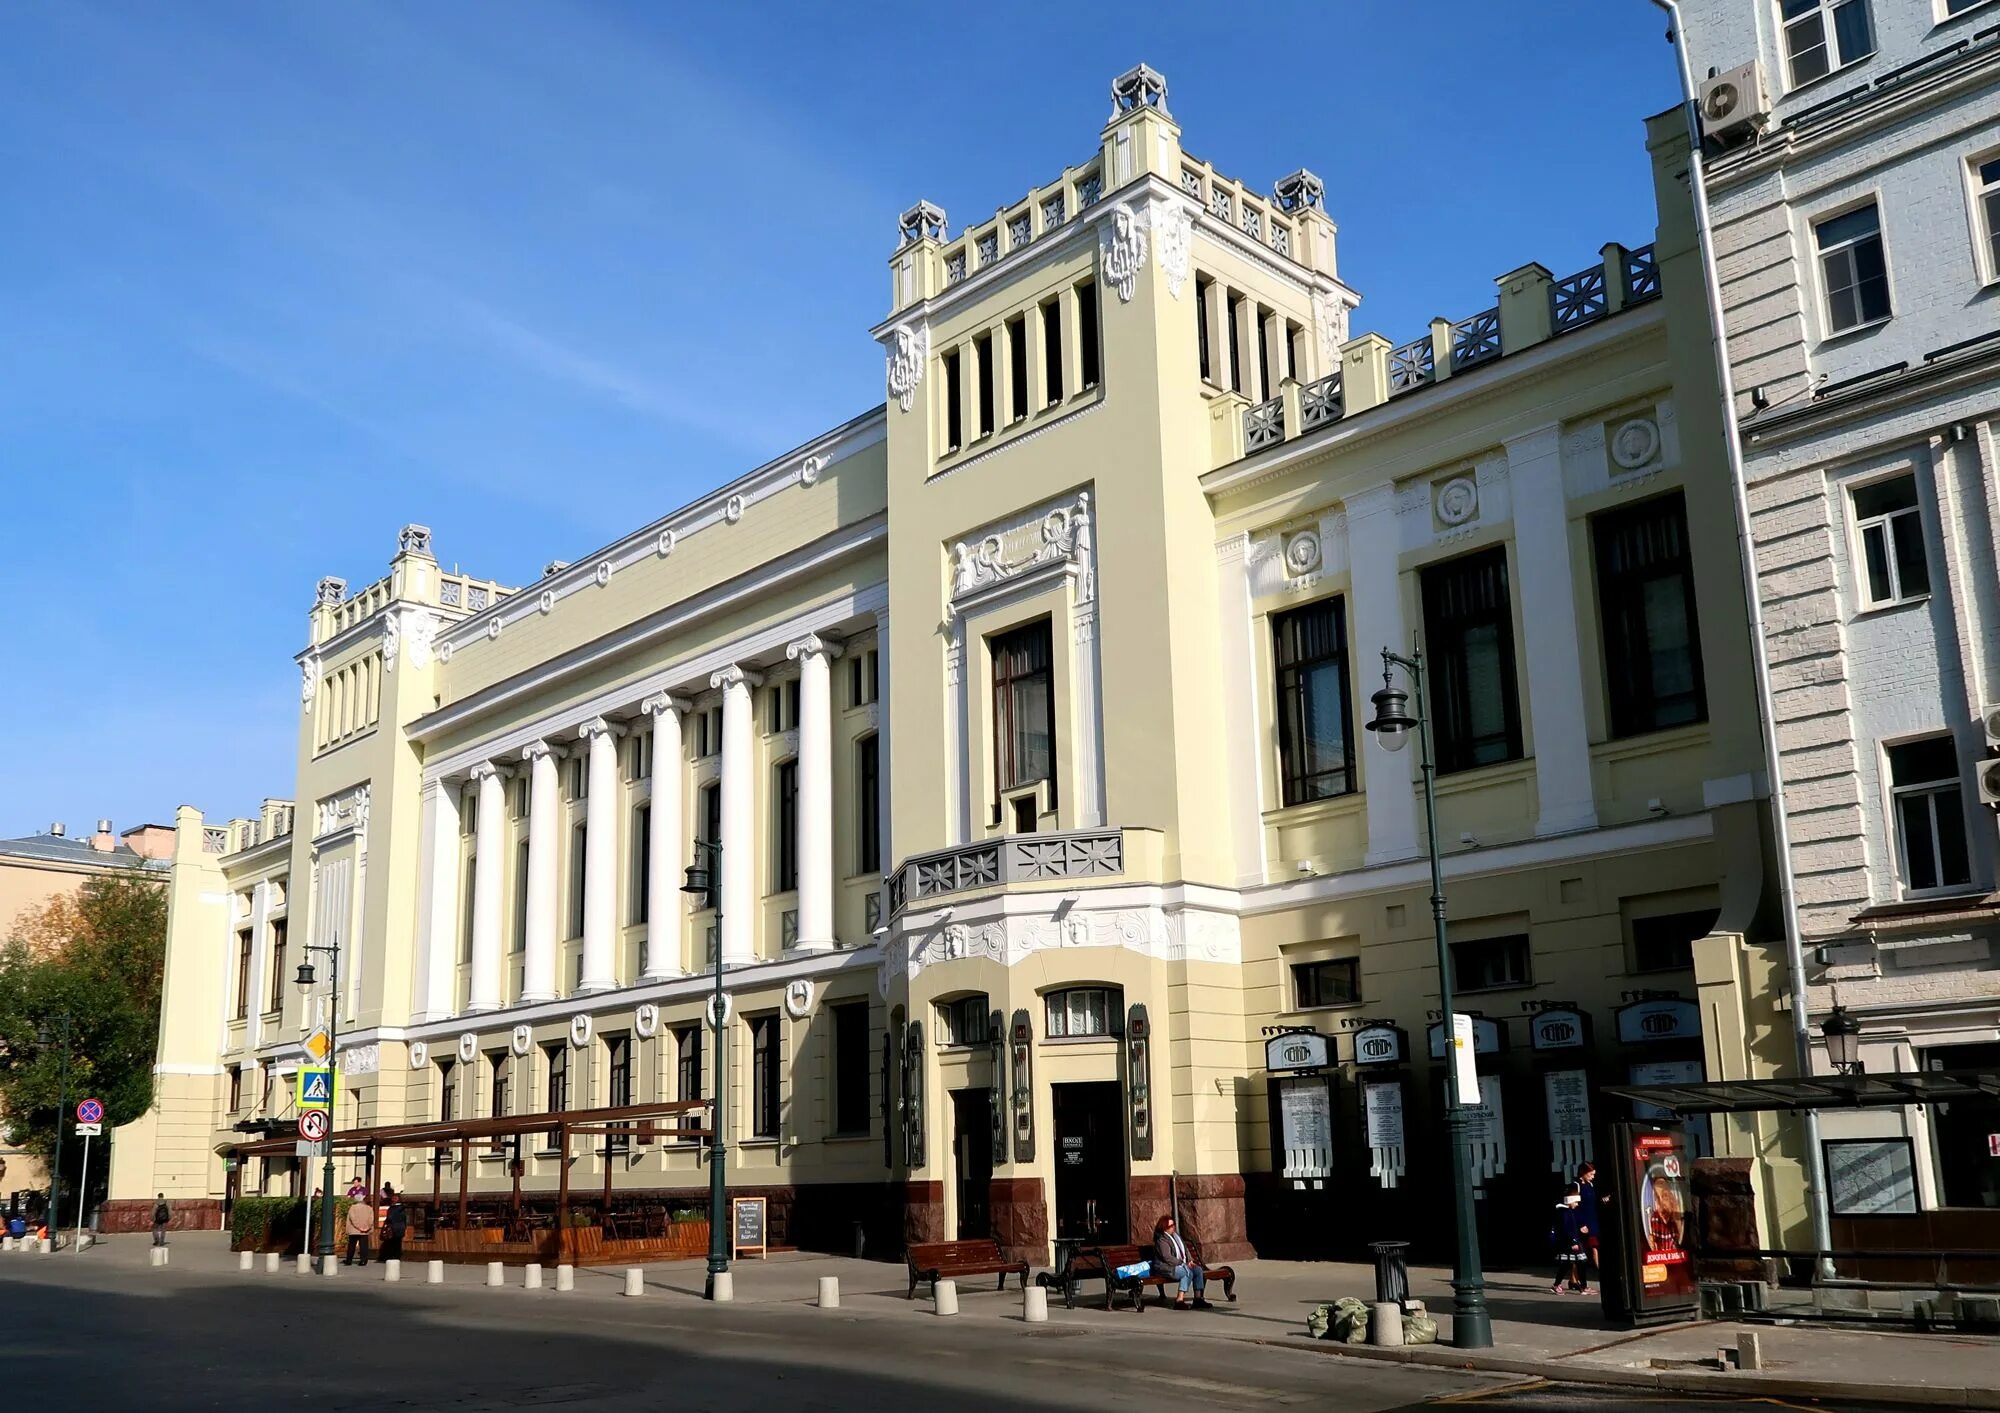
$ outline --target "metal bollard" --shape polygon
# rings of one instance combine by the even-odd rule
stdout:
[[[1037,1285],[1031,1285],[1023,1289],[1023,1317],[1025,1323],[1044,1323],[1048,1321],[1047,1288]]]
[[[426,1283],[431,1284],[442,1284],[444,1280],[444,1264],[442,1260],[433,1259],[427,1262],[426,1273]]]
[[[487,1263],[485,1284],[490,1287],[497,1287],[504,1285],[504,1263],[497,1261]]]
[[[834,1276],[823,1276],[818,1278],[818,1290],[817,1307],[825,1309],[839,1308],[840,1302],[839,1279]]]
[[[254,1263],[254,1253],[247,1251],[239,1252],[239,1271],[253,1271]]]
[[[533,1290],[542,1288],[543,1280],[543,1270],[541,1265],[537,1263],[531,1263],[524,1268],[524,1289]]]
[[[936,1282],[934,1289],[934,1314],[941,1316],[957,1315],[958,1311],[958,1292],[955,1280],[946,1279]]]
[[[733,1272],[720,1272],[711,1275],[711,1303],[733,1303]]]
[[[1369,1332],[1369,1343],[1381,1347],[1400,1347],[1403,1342],[1403,1311],[1401,1302],[1391,1300],[1372,1302]]]
[[[266,1274],[274,1274],[279,1271],[282,1259],[280,1253],[274,1252],[265,1252],[264,1269]]]
[[[561,1292],[573,1291],[575,1270],[573,1265],[559,1264],[556,1271],[556,1291]]]
[[[642,1296],[644,1292],[644,1275],[643,1268],[635,1267],[626,1269],[623,1295],[630,1297]]]
[[[384,1282],[399,1282],[401,1278],[401,1260],[397,1258],[392,1258],[382,1261]]]

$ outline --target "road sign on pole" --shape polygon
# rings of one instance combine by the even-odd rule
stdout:
[[[79,1122],[73,1126],[72,1132],[76,1137],[91,1137],[102,1136],[102,1125],[98,1123],[85,1123]]]
[[[78,1124],[100,1124],[103,1118],[103,1109],[100,1101],[94,1098],[86,1098],[77,1105],[76,1120]]]
[[[332,1109],[336,1086],[335,1071],[329,1066],[304,1066],[297,1071],[297,1106],[301,1109]]]
[[[300,1139],[295,1143],[295,1156],[301,1160],[322,1159],[330,1155],[330,1143],[324,1140],[312,1141]],[[308,1202],[307,1229],[309,1233],[311,1220],[310,1213],[311,1204]]]
[[[303,1047],[308,1055],[316,1061],[325,1061],[330,1053],[331,1041],[327,1027],[319,1025],[310,1032],[303,1043]]]
[[[313,1143],[318,1143],[327,1139],[330,1129],[330,1114],[324,1109],[309,1109],[301,1112],[297,1122],[298,1134],[301,1139]]]

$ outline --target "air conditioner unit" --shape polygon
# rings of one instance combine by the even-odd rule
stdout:
[[[1989,759],[1978,762],[1974,769],[1978,794],[1982,804],[2000,808],[2000,759]]]
[[[1985,743],[1988,749],[2000,749],[2000,704],[1990,704],[1981,707],[1979,713],[1980,724],[1984,733]]]
[[[1707,79],[1701,83],[1697,104],[1704,138],[1724,142],[1740,139],[1761,128],[1770,116],[1770,105],[1763,82],[1760,63],[1754,61]]]

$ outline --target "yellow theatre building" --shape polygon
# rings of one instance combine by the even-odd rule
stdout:
[[[229,1165],[244,1121],[289,1115],[302,1034],[331,1007],[341,1030],[339,1130],[706,1097],[717,1035],[704,1021],[713,955],[725,968],[730,1192],[768,1196],[773,1241],[823,1249],[986,1234],[1040,1263],[1056,1238],[1147,1232],[1171,1203],[1213,1256],[1341,1254],[1374,1237],[1443,1245],[1450,1171],[1432,1026],[1438,993],[1417,763],[1365,731],[1386,648],[1424,647],[1439,767],[1438,810],[1460,1008],[1476,1013],[1483,1099],[1476,1157],[1496,1256],[1523,1235],[1538,1255],[1554,1186],[1622,1108],[1595,1084],[1724,1076],[1697,1003],[1696,967],[1749,976],[1768,946],[1757,730],[1743,595],[1677,117],[1651,130],[1659,229],[1560,279],[1532,262],[1499,275],[1488,307],[1388,337],[1354,333],[1325,190],[1308,170],[1256,190],[1188,151],[1160,75],[1142,66],[1116,79],[1099,139],[1046,184],[958,231],[928,202],[904,214],[889,262],[883,403],[521,588],[441,569],[425,527],[405,526],[386,575],[359,588],[321,579],[301,652],[296,826],[179,817],[156,1109],[117,1135],[114,1198],[198,1201],[317,1185],[282,1156]],[[707,1147],[671,1133],[520,1155],[527,1193],[600,1188],[702,1203]],[[409,1194],[510,1191],[509,1149],[389,1152],[378,1175]],[[1783,1220],[1795,1157],[1752,1130],[1698,1136],[1748,1159]],[[719,843],[719,920],[679,891],[697,839]],[[304,944],[340,947],[338,992],[291,984]],[[1326,1063],[1301,1074],[1271,1062],[1310,1032]]]

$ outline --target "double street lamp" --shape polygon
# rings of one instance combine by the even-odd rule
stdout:
[[[717,1278],[730,1273],[725,1225],[727,1147],[724,1114],[726,1047],[721,930],[723,918],[721,895],[717,887],[722,845],[696,837],[694,861],[687,867],[682,892],[698,900],[697,907],[713,901],[715,937],[712,953],[714,988],[709,1012],[715,1044],[710,1162],[710,1235],[704,1298],[716,1299]]]
[[[1425,667],[1420,648],[1407,657],[1383,649],[1384,686],[1371,696],[1376,715],[1366,725],[1389,751],[1402,751],[1413,733],[1419,741],[1431,883],[1431,896],[1447,1065],[1447,1130],[1450,1136],[1457,1236],[1452,1343],[1457,1348],[1487,1348],[1493,1344],[1478,1238],[1469,1117],[1464,1110],[1469,1098],[1461,1089],[1455,1055],[1454,985],[1447,942],[1446,913],[1436,819],[1435,769],[1425,690]],[[1413,690],[1405,691],[1394,684],[1394,670],[1399,667],[1407,673]]]
[[[334,945],[308,944],[303,949],[307,955],[296,971],[296,983],[301,993],[309,995],[316,983],[316,972],[311,960],[311,953],[326,953],[330,959],[330,982],[327,1018],[328,1125],[325,1145],[320,1223],[319,1255],[323,1271],[336,1252],[334,1216],[336,1205],[332,1151],[335,1087],[339,993],[339,948]]]

